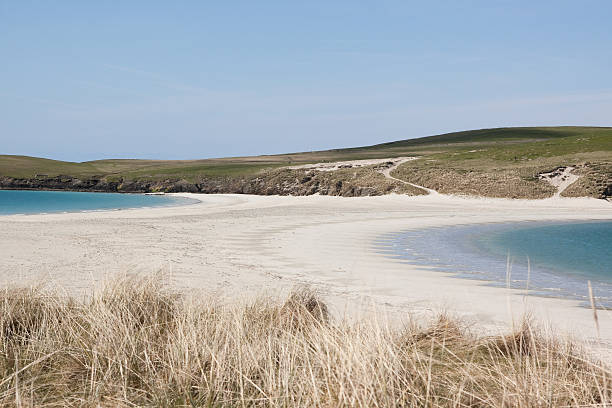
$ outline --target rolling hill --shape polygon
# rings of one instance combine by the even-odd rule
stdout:
[[[288,154],[214,159],[168,161],[160,160],[113,159],[75,163],[33,157],[0,155],[0,188],[29,189],[60,189],[88,191],[147,192],[155,191],[178,192],[280,194],[306,195],[319,194],[351,196],[383,194],[393,192],[407,194],[425,194],[425,190],[385,177],[381,171],[384,163],[361,166],[345,165],[334,171],[321,171],[296,166],[314,163],[406,157],[415,157],[419,159],[404,162],[391,173],[397,179],[445,193],[520,198],[543,198],[553,195],[555,188],[541,178],[541,174],[570,166],[574,174],[581,177],[562,193],[567,196],[587,196],[603,198],[612,196],[612,128],[592,127],[534,127],[530,128],[503,128],[472,130],[386,143],[370,146]]]

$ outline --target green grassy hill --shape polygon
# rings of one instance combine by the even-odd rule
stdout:
[[[612,128],[592,127],[539,127],[535,128],[504,128],[473,130],[379,144],[371,146],[276,155],[181,161],[114,159],[76,163],[22,156],[0,156],[0,177],[4,179],[4,187],[11,187],[6,180],[30,180],[30,185],[16,185],[15,188],[46,188],[97,189],[108,191],[144,191],[158,189],[167,191],[244,192],[275,194],[284,192],[267,185],[262,192],[256,186],[244,187],[257,179],[270,180],[282,184],[302,174],[282,168],[289,165],[364,159],[418,156],[419,160],[404,164],[393,174],[398,178],[447,193],[462,193],[509,197],[544,197],[552,194],[550,187],[538,180],[537,174],[564,166],[575,166],[577,173],[582,175],[580,183],[566,193],[570,195],[603,196],[611,183],[612,153]],[[359,183],[376,187],[383,182],[374,173],[353,175],[352,184]],[[317,181],[326,184],[348,181],[341,171],[330,177],[317,176]],[[74,179],[94,181],[83,184],[74,185]],[[398,190],[394,187],[383,191],[378,188],[377,194]],[[55,179],[51,186],[44,180]],[[457,182],[469,180],[469,185]],[[209,186],[216,183],[215,189]]]

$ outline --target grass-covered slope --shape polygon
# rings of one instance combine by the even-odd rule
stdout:
[[[572,128],[512,129],[497,129],[490,131],[478,131],[475,137],[480,142],[453,142],[438,151],[423,155],[420,159],[407,163],[395,172],[395,176],[414,183],[446,193],[459,193],[498,197],[514,197],[543,198],[552,195],[555,190],[552,186],[540,180],[538,175],[560,167],[571,166],[576,168],[575,173],[581,175],[581,179],[565,191],[565,196],[590,196],[599,197],[612,195],[612,128]],[[482,137],[489,132],[495,141],[483,141]]]
[[[381,194],[392,191],[418,193],[398,183],[389,185],[389,181],[374,171],[359,170],[329,175],[284,169],[285,166],[309,163],[412,156],[418,156],[419,160],[404,164],[393,176],[446,193],[460,193],[490,196],[542,198],[552,195],[555,189],[537,177],[541,173],[565,166],[574,166],[581,179],[566,191],[565,195],[576,196],[585,195],[599,197],[612,195],[612,128],[580,127],[544,127],[539,128],[505,128],[465,131],[363,147],[277,155],[216,159],[175,161],[153,160],[104,160],[76,163],[21,156],[0,156],[0,179],[4,180],[2,186],[10,188],[57,188],[112,191],[153,191],[248,192],[259,194],[298,194],[317,193],[353,195],[355,190],[367,186],[367,193]]]
[[[612,403],[612,371],[580,349],[581,345],[523,324],[507,335],[487,336],[480,327],[465,330],[466,322],[441,316],[429,325],[390,326],[380,314],[367,321],[338,321],[329,316],[327,307],[313,292],[299,290],[284,300],[263,298],[244,304],[229,304],[206,294],[183,295],[169,290],[155,276],[150,279],[127,278],[114,281],[83,302],[68,298],[63,294],[38,288],[3,289],[0,293],[0,406],[56,407],[63,406],[102,407],[414,407],[604,407]]]

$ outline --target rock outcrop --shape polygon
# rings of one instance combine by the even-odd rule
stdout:
[[[150,192],[159,192],[224,193],[252,194],[263,195],[311,195],[315,194],[347,197],[383,195],[393,192],[412,195],[426,194],[422,190],[388,179],[373,168],[343,169],[331,172],[324,172],[306,169],[279,169],[248,177],[204,177],[191,181],[178,178],[150,178],[128,179],[99,176],[87,178],[78,178],[66,175],[52,176],[39,175],[32,178],[0,177],[0,189],[60,190],[100,192],[145,193]]]

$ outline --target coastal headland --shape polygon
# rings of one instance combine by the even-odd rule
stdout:
[[[195,160],[157,160],[109,159],[76,163],[33,157],[0,155],[0,189],[19,189],[124,192],[176,192],[272,195],[323,195],[353,197],[391,194],[421,195],[433,190],[443,193],[503,198],[548,198],[558,193],[557,187],[549,182],[561,175],[564,179],[557,182],[572,181],[560,195],[567,197],[583,197],[606,198],[612,196],[612,128],[598,127],[533,127],[529,128],[503,128],[472,130],[386,143],[370,146],[286,154]],[[397,162],[403,158],[414,158]]]

